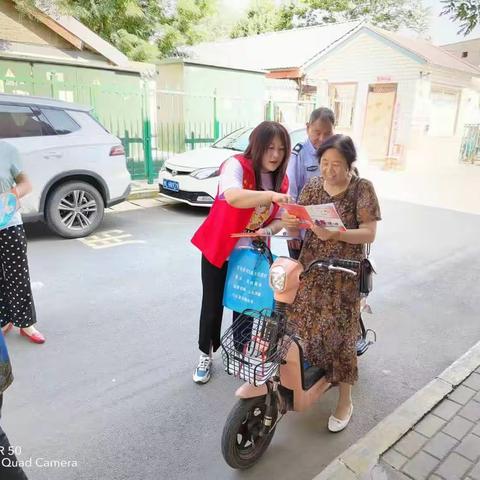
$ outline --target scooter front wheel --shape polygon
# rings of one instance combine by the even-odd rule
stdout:
[[[227,464],[234,469],[247,469],[256,463],[261,457],[268,447],[273,437],[275,430],[275,426],[262,435],[264,418],[266,406],[266,395],[247,399],[240,399],[234,406],[228,416],[223,430],[222,439],[222,453]],[[272,425],[275,425],[278,413],[276,403],[272,409]]]

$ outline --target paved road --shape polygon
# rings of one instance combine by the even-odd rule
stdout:
[[[23,448],[22,459],[71,460],[79,465],[61,468],[35,467],[27,469],[32,480],[152,480],[247,479],[310,480],[324,466],[453,361],[480,338],[477,301],[480,296],[479,242],[480,216],[385,200],[382,204],[384,220],[381,224],[374,254],[380,270],[371,302],[375,314],[366,320],[377,332],[379,340],[359,363],[361,380],[354,389],[355,413],[350,427],[339,435],[328,434],[325,425],[336,398],[330,391],[316,407],[303,415],[291,414],[283,420],[262,463],[242,475],[227,468],[220,454],[219,441],[224,420],[234,401],[233,393],[239,382],[223,374],[217,357],[214,380],[202,387],[191,382],[192,369],[197,359],[196,336],[200,297],[199,254],[187,241],[206,213],[180,206],[160,207],[109,214],[97,239],[82,242],[55,238],[41,225],[29,226],[31,268],[41,329],[49,341],[43,346],[30,344],[13,332],[7,337],[17,379],[5,397],[4,426],[14,444]]]

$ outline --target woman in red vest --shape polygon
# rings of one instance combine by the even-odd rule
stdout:
[[[287,131],[280,123],[265,121],[258,125],[252,132],[249,138],[249,145],[243,154],[235,155],[221,165],[218,192],[208,216],[192,238],[192,242],[202,253],[202,262],[201,269],[203,292],[199,334],[199,347],[202,353],[197,367],[194,372],[193,379],[196,383],[207,383],[211,375],[212,353],[220,347],[220,337],[223,312],[223,295],[229,256],[237,244],[243,244],[249,240],[232,238],[231,234],[245,231],[256,232],[260,234],[275,234],[283,228],[278,214],[279,204],[290,202],[286,172],[290,149],[290,139]],[[234,321],[238,314],[234,312]]]

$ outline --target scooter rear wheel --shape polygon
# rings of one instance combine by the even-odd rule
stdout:
[[[263,422],[266,406],[265,404],[266,396],[261,396],[248,399],[240,399],[234,406],[228,416],[223,430],[222,439],[222,453],[227,464],[234,469],[246,469],[254,465],[261,457],[268,447],[274,435],[275,428],[270,429],[267,433],[262,436],[260,434],[263,428]],[[272,410],[272,425],[275,425],[278,413],[277,407],[275,403]]]

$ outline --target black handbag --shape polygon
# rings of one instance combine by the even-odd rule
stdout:
[[[365,258],[362,259],[360,263],[359,274],[359,289],[360,293],[366,296],[372,291],[373,287],[373,274],[376,273],[372,263],[369,258],[370,254],[370,244],[365,245]],[[359,180],[356,187],[355,198],[355,221],[357,218],[358,189]],[[359,226],[357,223],[357,228]]]
[[[359,289],[361,294],[368,295],[372,291],[373,287],[373,275],[375,272],[373,265],[369,258],[370,250],[370,244],[367,244],[366,249],[366,257],[361,260],[359,271]]]

